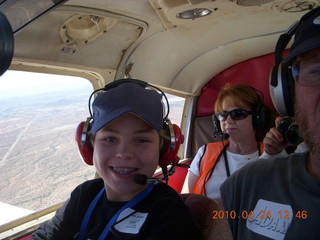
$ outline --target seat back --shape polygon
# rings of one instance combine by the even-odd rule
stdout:
[[[213,121],[211,116],[207,116],[209,117],[199,117],[194,119],[194,121],[192,131],[191,156],[194,157],[200,147],[210,142],[218,141],[220,140],[213,137],[214,129]]]
[[[202,240],[212,240],[210,239],[219,240],[231,240],[232,238],[231,231],[228,223],[225,218],[219,219],[213,219],[213,211],[223,211],[219,204],[208,198],[202,195],[197,194],[193,194],[187,193],[189,194],[180,194],[180,195],[184,202],[187,206],[194,221],[196,225],[202,234]]]

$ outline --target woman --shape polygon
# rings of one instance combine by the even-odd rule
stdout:
[[[184,191],[194,193],[202,194],[216,201],[220,200],[220,193],[219,189],[221,184],[234,172],[249,163],[257,160],[263,151],[263,144],[256,141],[256,130],[259,128],[264,128],[268,125],[270,117],[270,111],[263,103],[262,95],[257,92],[254,88],[243,84],[232,85],[228,83],[219,93],[214,108],[215,112],[215,116],[220,126],[224,136],[228,136],[228,140],[215,142],[204,145],[198,151],[192,162],[185,182]]]

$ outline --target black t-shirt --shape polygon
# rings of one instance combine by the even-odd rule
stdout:
[[[150,240],[166,240],[175,239],[193,240],[200,239],[200,235],[194,224],[187,208],[178,194],[170,187],[165,184],[161,183],[156,185],[148,196],[131,209],[123,210],[132,214],[127,218],[123,218],[129,214],[120,215],[117,222],[113,225],[106,239],[111,240],[141,239]],[[69,200],[59,209],[51,220],[41,225],[38,230],[34,233],[32,239],[78,239],[81,224],[85,214],[90,204],[97,194],[104,186],[102,179],[95,179],[86,182],[80,185],[72,192]],[[85,239],[98,239],[100,235],[109,221],[113,216],[126,202],[114,202],[107,199],[104,193],[91,214],[86,233]]]

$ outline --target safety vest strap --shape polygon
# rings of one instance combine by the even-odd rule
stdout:
[[[200,161],[199,171],[200,175],[195,187],[193,193],[204,195],[205,195],[205,186],[206,178],[214,165],[215,165],[225,146],[226,147],[229,143],[228,139],[227,141],[219,142],[215,142],[206,144],[205,152],[204,153]],[[260,154],[264,152],[264,146],[262,142],[259,142],[259,146]]]
[[[204,193],[204,189],[205,179],[207,175],[211,169],[215,164],[219,156],[223,150],[225,146],[229,144],[228,140],[221,142],[215,142],[206,144],[206,149],[200,161],[199,171],[200,175],[193,192],[197,194],[205,195]]]

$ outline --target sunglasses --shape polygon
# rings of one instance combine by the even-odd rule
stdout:
[[[252,114],[252,112],[244,109],[234,109],[234,110],[227,112],[228,111],[221,112],[217,112],[216,115],[220,122],[221,121],[225,121],[228,117],[229,116],[234,120],[241,120],[247,118],[248,115],[251,114]]]

